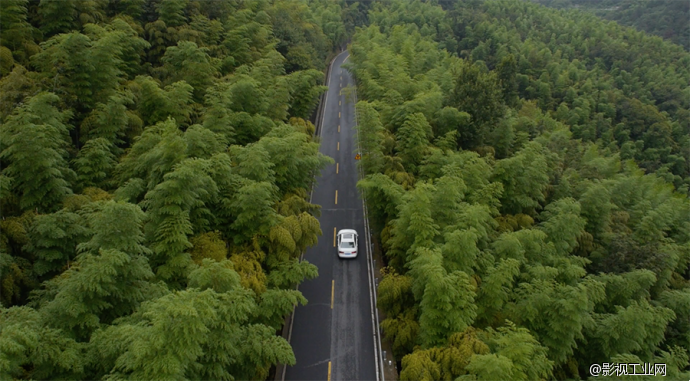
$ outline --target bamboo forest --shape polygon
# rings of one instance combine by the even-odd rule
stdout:
[[[329,64],[341,53],[349,54],[342,66],[357,82],[337,89],[356,110],[359,180],[353,190],[365,198],[373,251],[378,261],[371,293],[383,349],[393,371],[385,380],[690,380],[690,30],[686,0],[606,0],[604,4],[583,0],[0,0],[0,380],[286,380],[279,367],[300,365],[288,316],[315,304],[300,291],[326,271],[301,255],[323,241],[335,240],[319,220],[329,206],[311,202],[315,177],[338,162],[324,152],[320,111],[329,88]],[[595,364],[664,364],[664,371],[633,375],[633,370],[594,374]],[[328,372],[311,378],[331,381],[331,364],[338,356],[326,353]]]
[[[666,38],[676,44],[684,46],[686,50],[690,49],[690,25],[687,21],[690,17],[690,6],[687,2],[681,1],[652,0],[648,1],[623,0],[531,0],[555,8],[577,8],[589,10],[606,19],[616,21],[623,25],[632,26],[648,33]]]

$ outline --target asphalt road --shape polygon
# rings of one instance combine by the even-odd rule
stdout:
[[[358,178],[355,157],[357,147],[354,104],[340,91],[353,83],[350,73],[340,67],[349,54],[345,52],[335,58],[331,69],[321,132],[321,152],[335,160],[335,164],[324,169],[314,188],[312,202],[322,206],[320,222],[323,235],[316,246],[307,250],[303,258],[319,267],[319,275],[316,279],[305,282],[298,287],[308,301],[308,305],[296,307],[290,341],[296,357],[296,365],[286,369],[285,380],[376,380],[371,302],[367,262],[366,241],[364,235],[363,204],[356,186]],[[358,257],[354,259],[339,259],[334,244],[335,231],[345,228],[354,229],[359,233]]]

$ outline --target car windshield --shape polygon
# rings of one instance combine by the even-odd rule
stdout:
[[[355,248],[355,246],[354,242],[348,241],[346,242],[341,242],[340,248]]]

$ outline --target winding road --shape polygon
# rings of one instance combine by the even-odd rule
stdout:
[[[318,267],[320,276],[300,285],[299,289],[308,300],[308,305],[296,307],[291,326],[290,339],[296,358],[295,366],[287,367],[284,374],[284,380],[378,380],[378,372],[374,332],[372,291],[368,244],[365,232],[364,212],[362,200],[356,186],[358,175],[355,157],[357,147],[355,107],[351,97],[346,97],[344,89],[353,83],[351,74],[340,66],[349,58],[346,50],[333,60],[327,83],[328,87],[320,130],[321,141],[320,152],[334,159],[335,163],[323,170],[316,183],[312,196],[312,203],[322,205],[320,222],[323,235],[316,246],[308,249],[303,257]],[[335,236],[337,229],[357,229],[359,239],[358,257],[354,259],[339,259],[335,247]]]

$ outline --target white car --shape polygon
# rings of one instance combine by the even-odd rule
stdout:
[[[337,234],[337,240],[338,256],[341,258],[354,258],[357,256],[358,246],[358,235],[356,231],[351,229],[341,229]]]

